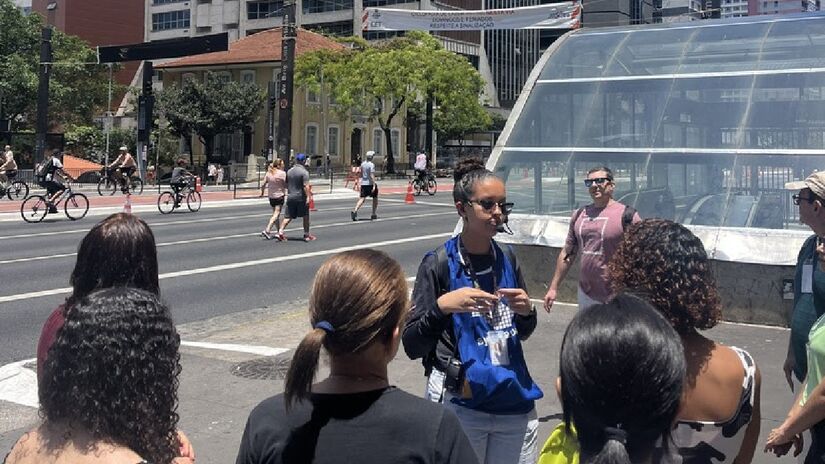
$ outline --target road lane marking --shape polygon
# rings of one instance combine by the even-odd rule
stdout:
[[[203,274],[247,267],[305,259],[335,254],[346,251],[370,248],[376,248],[406,243],[447,237],[452,236],[452,232],[447,232],[376,242],[372,242],[312,252],[254,260],[218,265],[202,268],[160,274],[158,279],[163,280],[185,276]],[[0,303],[3,303],[66,293],[71,293],[72,287],[66,287],[36,292],[30,292],[13,295],[0,296]]]
[[[259,232],[254,233],[245,233],[201,238],[159,243],[155,245],[158,248],[176,245],[183,245],[197,243],[210,242],[238,238],[260,236]],[[74,257],[78,253],[65,253],[31,257],[19,258],[4,260],[0,260],[0,265],[30,262],[51,259]],[[351,226],[359,223],[356,221],[345,221],[343,222],[317,225],[312,227],[312,230],[322,229],[343,226]],[[409,219],[409,216],[390,216],[369,221],[372,222],[386,222]],[[415,216],[417,218],[444,215],[452,215],[454,212],[438,212],[436,213],[426,213]],[[285,230],[288,232],[296,232],[303,229],[299,226]]]
[[[221,343],[197,342],[185,341],[181,341],[181,346],[205,349],[228,351],[239,352],[271,357],[279,355],[289,351],[289,349],[283,348],[274,348],[266,346],[256,345],[227,344]]]

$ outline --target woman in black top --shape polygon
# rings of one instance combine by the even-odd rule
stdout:
[[[338,254],[324,263],[317,273],[310,297],[310,320],[312,327],[296,349],[285,383],[285,393],[265,400],[251,412],[242,438],[237,460],[237,464],[313,463],[477,463],[476,457],[454,414],[437,405],[404,392],[389,384],[387,365],[394,357],[399,347],[401,326],[408,310],[407,284],[400,265],[383,252],[365,249]],[[331,374],[321,382],[313,383],[322,346],[329,353]]]

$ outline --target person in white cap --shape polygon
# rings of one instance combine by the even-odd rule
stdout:
[[[365,201],[367,197],[372,197],[372,211],[371,220],[377,219],[378,192],[378,188],[375,177],[375,167],[373,161],[375,151],[368,151],[366,154],[366,159],[361,165],[360,195],[355,207],[351,214],[351,219],[357,222],[357,213]]]
[[[825,261],[825,170],[810,175],[804,180],[784,184],[787,190],[799,191],[791,197],[799,209],[799,221],[811,228],[814,234],[805,241],[798,255],[794,284],[794,305],[791,321],[791,331],[786,359],[783,368],[789,387],[794,391],[793,377],[803,385],[796,390],[797,398],[783,423],[769,433],[765,449],[779,455],[786,454],[791,442],[798,443],[803,431],[810,430],[812,442],[805,462],[820,460],[825,453],[825,415],[818,408],[822,401],[822,389],[825,382],[825,316]]]
[[[133,156],[129,152],[127,146],[121,146],[119,156],[111,163],[106,167],[110,169],[113,167],[117,166],[116,172],[117,176],[116,178],[121,185],[123,193],[128,193],[130,183],[129,178],[137,169],[137,164]]]

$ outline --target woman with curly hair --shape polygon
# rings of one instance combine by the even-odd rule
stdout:
[[[714,328],[721,316],[721,303],[703,244],[695,235],[682,225],[663,219],[649,219],[628,227],[623,240],[608,267],[608,277],[615,292],[629,292],[644,297],[667,318],[681,338],[686,359],[687,375],[679,413],[672,434],[681,462],[688,463],[712,462],[727,463],[749,463],[752,459],[759,434],[761,376],[753,358],[744,350],[719,344],[703,336],[699,331]]]
[[[81,463],[111,462],[164,464],[195,462],[190,450],[181,450],[177,433],[178,378],[180,371],[179,338],[167,307],[153,293],[125,287],[118,287],[90,293],[67,308],[64,324],[50,350],[41,379],[39,394],[43,423],[20,438],[8,457],[7,464],[52,463],[64,462]]]
[[[55,309],[44,324],[37,348],[37,369],[39,378],[49,349],[64,323],[66,310],[74,304],[95,290],[121,286],[127,286],[144,290],[159,295],[158,264],[154,235],[148,225],[140,218],[130,214],[118,213],[109,216],[93,227],[80,243],[78,250],[76,264],[70,278],[73,291],[64,304]]]

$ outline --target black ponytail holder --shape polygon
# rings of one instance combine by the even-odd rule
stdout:
[[[605,427],[604,431],[607,441],[614,440],[619,442],[625,446],[627,442],[627,432],[622,429],[618,427]]]

